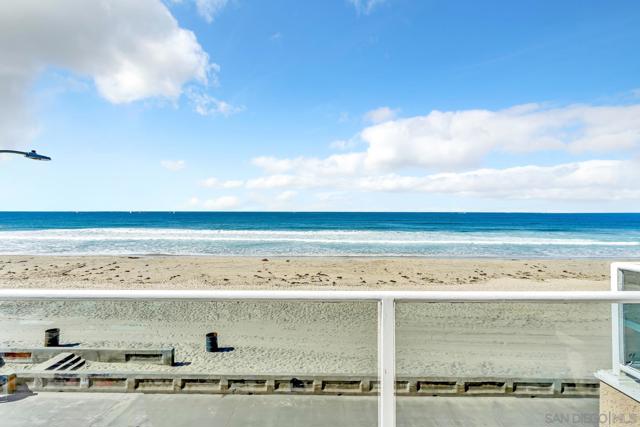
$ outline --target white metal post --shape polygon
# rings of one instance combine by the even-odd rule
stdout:
[[[378,356],[380,384],[380,391],[378,403],[378,427],[396,427],[395,382],[395,300],[391,297],[381,298],[379,305],[378,344]]]
[[[613,303],[611,306],[612,332],[612,370],[615,375],[620,375],[620,366],[623,361],[621,358],[622,353],[621,349],[623,342],[621,335],[623,332],[623,328],[621,324],[623,320],[622,315],[621,305],[617,303]],[[619,267],[616,263],[612,263],[610,274],[611,291],[618,292],[621,290],[620,281],[620,271]]]

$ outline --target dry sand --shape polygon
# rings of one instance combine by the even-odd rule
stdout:
[[[374,374],[376,370],[376,304],[367,303],[233,302],[4,302],[0,303],[0,346],[40,346],[44,328],[61,327],[63,341],[89,347],[176,347],[177,368],[140,364],[117,365],[89,363],[85,369],[152,370],[249,374]],[[386,258],[382,259],[344,258],[268,258],[158,257],[48,257],[8,256],[0,257],[0,287],[110,288],[305,289],[538,290],[608,290],[608,260],[531,260]],[[610,365],[610,312],[608,304],[399,304],[397,311],[397,367],[399,375],[424,376],[483,376],[587,378],[596,370]],[[203,351],[205,332],[219,331],[221,345],[233,347],[233,351],[211,354]]]
[[[231,289],[361,289],[478,290],[606,290],[609,273],[609,260],[517,260],[471,259],[314,257],[297,258],[207,257],[154,256],[150,257],[104,257],[0,256],[0,287],[88,288]]]

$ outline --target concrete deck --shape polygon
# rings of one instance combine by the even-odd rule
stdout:
[[[92,426],[96,427],[147,426],[209,425],[234,427],[247,426],[298,426],[313,427],[328,426],[371,427],[377,425],[377,397],[321,396],[280,396],[276,395],[256,396],[226,395],[165,395],[102,393],[56,393],[40,392],[32,395],[18,394],[10,396],[9,401],[0,403],[0,419],[3,425],[15,427],[47,426],[54,427]],[[550,426],[597,427],[598,398],[564,398],[466,397],[405,397],[398,399],[398,427],[445,427],[454,426],[477,427],[546,427]]]

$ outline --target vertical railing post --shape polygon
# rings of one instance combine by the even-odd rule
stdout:
[[[378,427],[396,427],[395,382],[395,300],[391,297],[385,297],[380,300],[378,314],[379,312],[378,328],[378,354],[380,385],[380,390],[378,402]]]
[[[623,322],[622,309],[622,304],[614,303],[611,304],[612,334],[612,370],[615,375],[620,375],[620,365],[623,361],[621,355],[622,355],[623,337],[624,327],[622,323]],[[610,272],[611,290],[617,292],[622,290],[621,276],[619,267],[616,263],[612,263]]]

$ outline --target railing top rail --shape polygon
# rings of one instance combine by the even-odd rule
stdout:
[[[0,300],[32,300],[61,299],[84,300],[93,299],[116,300],[208,300],[212,301],[229,300],[281,300],[314,301],[376,301],[385,300],[427,302],[579,302],[640,303],[640,291],[471,291],[374,291],[300,290],[133,290],[122,289],[113,290],[77,289],[0,289]]]
[[[624,270],[636,272],[640,272],[640,263],[624,262],[615,262],[611,264],[611,266],[613,270]]]

